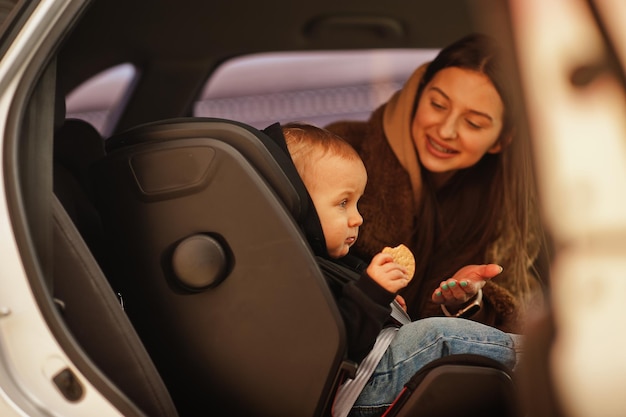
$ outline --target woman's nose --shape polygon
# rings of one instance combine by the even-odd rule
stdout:
[[[439,135],[441,139],[455,139],[457,136],[457,128],[456,124],[457,122],[456,118],[451,115],[444,119],[441,123],[439,127]]]

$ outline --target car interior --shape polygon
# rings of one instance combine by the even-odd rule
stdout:
[[[189,106],[209,72],[223,56],[189,45],[186,52],[173,37],[160,41],[144,32],[143,46],[160,50],[147,65],[120,46],[129,42],[118,22],[115,32],[105,36],[93,27],[105,22],[103,3],[93,3],[59,53],[58,71],[59,123],[54,140],[54,192],[59,201],[55,231],[67,242],[57,248],[81,245],[81,276],[68,283],[64,277],[75,274],[69,261],[55,275],[54,297],[62,302],[66,323],[88,356],[127,397],[147,415],[332,415],[332,397],[340,381],[352,372],[355,365],[346,361],[343,327],[323,277],[298,226],[309,207],[294,167],[285,161],[286,154],[255,127],[235,120],[202,116],[189,117]],[[439,415],[448,403],[441,390],[458,388],[466,393],[450,411],[457,415],[474,415],[490,411],[513,416],[518,412],[511,372],[479,358],[458,358],[441,364],[416,386],[421,389],[391,411],[396,415]],[[64,116],[68,92],[80,81],[119,62],[103,59],[114,54],[116,59],[128,59],[138,68],[126,96],[117,100],[122,111],[113,130],[120,133],[106,137],[87,121]],[[311,41],[326,50],[335,30],[348,31],[346,48],[394,45],[406,35],[388,19],[333,16],[308,21]],[[86,284],[105,293],[110,284],[109,297],[100,294],[101,305],[91,304],[83,288]],[[94,327],[107,340],[126,339],[112,348],[91,334]],[[325,60],[306,62],[322,80]],[[267,89],[281,87],[261,78],[256,82]],[[466,379],[484,382],[468,391]],[[433,49],[447,39],[418,46]],[[413,56],[405,72],[408,77],[416,60]],[[69,236],[75,226],[81,238]],[[115,311],[115,302],[123,304],[123,311]],[[270,45],[288,50],[293,45]],[[147,106],[144,99],[161,103]],[[94,66],[87,72],[83,61]],[[171,60],[181,63],[173,69]],[[126,30],[138,32],[131,24]],[[260,128],[268,120],[255,123]]]
[[[58,14],[68,27],[49,36],[47,54],[40,52],[41,69],[32,75],[22,125],[13,127],[24,137],[10,154],[18,176],[9,191],[18,197],[11,210],[25,228],[19,244],[36,254],[27,268],[47,322],[80,373],[125,416],[332,416],[333,396],[341,381],[354,375],[355,365],[345,358],[345,333],[327,283],[302,231],[310,207],[306,191],[281,143],[263,128],[298,116],[324,124],[328,115],[267,112],[262,118],[215,110],[220,103],[239,110],[245,101],[264,108],[285,98],[277,107],[294,109],[293,100],[326,94],[341,98],[356,87],[372,89],[372,78],[347,81],[355,66],[333,71],[332,55],[352,64],[364,54],[399,53],[403,60],[385,63],[392,89],[440,48],[470,32],[496,30],[485,23],[501,9],[494,2],[447,0],[433,2],[319,1],[300,4],[285,1],[161,2],[97,0],[73,3]],[[386,416],[522,416],[526,407],[515,374],[482,358],[461,356],[440,361],[417,374]],[[80,89],[97,76],[121,66],[124,77],[91,94],[98,105],[80,101]],[[212,77],[235,59],[260,56],[245,74],[218,85]],[[81,398],[81,380],[69,369],[55,382],[67,400]],[[369,100],[366,107],[325,110],[337,117],[364,117],[379,101]],[[551,396],[543,399],[554,417],[562,412]],[[301,63],[286,73],[289,58]],[[548,330],[540,342],[549,343],[553,334]],[[447,392],[459,393],[451,402]]]
[[[128,388],[127,395],[154,416],[153,408],[168,416],[175,408],[180,415],[199,415],[221,412],[233,415],[321,415],[328,412],[335,386],[352,368],[344,358],[345,345],[341,323],[325,282],[299,227],[308,208],[294,167],[285,161],[286,154],[262,133],[246,125],[223,119],[183,118],[146,124],[109,139],[106,155],[93,161],[93,190],[76,183],[85,175],[62,177],[54,187],[62,206],[73,208],[78,220],[69,223],[68,211],[59,206],[54,231],[61,236],[55,247],[63,252],[68,244],[87,259],[73,260],[55,255],[55,267],[63,259],[54,274],[54,297],[62,302],[64,318],[85,350],[111,379]],[[423,405],[417,394],[397,415],[410,415],[409,408],[423,415],[437,415],[448,401],[442,394],[446,389],[463,388],[468,398],[458,398],[468,416],[480,411],[500,411],[501,415],[516,415],[512,375],[496,364],[474,358],[457,358],[443,362],[420,387],[432,396]],[[129,316],[123,344],[115,344],[116,356],[100,338],[93,338],[94,323],[104,340],[119,340],[124,315]],[[94,242],[116,248],[112,251],[77,249],[90,235]],[[92,131],[80,121],[71,131],[84,141]],[[93,305],[83,286],[93,284],[103,305]],[[102,140],[91,145],[95,156],[102,156]],[[472,390],[466,389],[467,379],[484,382]],[[137,382],[147,378],[152,382],[149,387]],[[85,239],[68,234],[80,230]],[[164,401],[171,395],[176,407]],[[168,387],[163,396],[163,378]],[[74,267],[82,272],[77,278]]]

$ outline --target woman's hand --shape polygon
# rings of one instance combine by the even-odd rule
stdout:
[[[447,306],[459,306],[466,302],[471,298],[477,294],[478,290],[482,288],[486,283],[486,281],[496,276],[502,272],[502,267],[496,264],[489,264],[485,265],[469,265],[462,268],[455,273],[453,277],[441,282],[440,286],[434,291],[431,298],[436,304],[444,304]]]
[[[402,265],[395,263],[391,255],[382,253],[379,253],[373,257],[371,262],[367,269],[367,274],[384,289],[391,293],[396,293],[407,285],[409,281],[407,270]]]

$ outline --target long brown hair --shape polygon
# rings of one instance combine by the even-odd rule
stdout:
[[[432,292],[433,279],[442,280],[449,278],[461,267],[468,264],[499,263],[505,270],[496,280],[518,297],[524,306],[531,296],[531,278],[529,269],[536,258],[542,241],[529,143],[514,136],[512,103],[497,43],[487,36],[473,33],[443,49],[428,67],[419,86],[416,105],[424,88],[440,70],[450,67],[458,67],[481,72],[489,78],[500,95],[504,105],[503,128],[498,139],[504,147],[499,154],[486,154],[476,165],[459,171],[441,188],[435,187],[431,173],[422,167],[423,189],[414,236],[414,247],[418,256],[417,272],[424,278],[407,287],[403,293],[407,299],[418,300],[421,292]],[[425,306],[415,305],[410,311],[417,315]]]

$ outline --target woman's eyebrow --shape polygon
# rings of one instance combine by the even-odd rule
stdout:
[[[433,90],[437,92],[443,96],[448,100],[450,100],[450,98],[439,88],[435,86],[433,86],[429,88],[431,89],[429,90]]]
[[[473,114],[487,118],[490,122],[493,122],[493,118],[488,114],[477,110],[474,110],[470,109],[469,112]],[[439,88],[435,86],[430,87],[430,90],[433,90],[440,94],[445,98],[448,100],[450,100],[449,96],[446,94]]]

